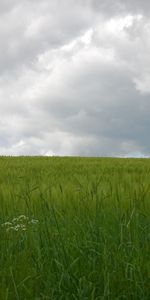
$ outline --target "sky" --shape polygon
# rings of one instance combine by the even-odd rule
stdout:
[[[48,155],[64,156],[68,155],[83,156],[101,156],[146,157],[150,156],[150,141],[149,137],[150,127],[150,1],[145,0],[34,0],[0,0],[0,155]]]

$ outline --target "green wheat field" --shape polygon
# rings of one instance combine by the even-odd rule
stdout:
[[[0,300],[28,300],[32,299],[41,300],[108,300],[150,300],[150,159],[97,158],[61,157],[0,157]]]

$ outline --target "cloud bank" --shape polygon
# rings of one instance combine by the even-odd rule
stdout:
[[[137,156],[150,156],[150,143],[148,138],[150,125],[150,21],[149,17],[150,5],[148,1],[132,0],[128,1],[96,0],[81,0],[77,1],[69,0],[49,0],[37,1],[1,0],[0,5],[0,38],[1,42],[0,59],[0,155],[71,155],[94,156]]]

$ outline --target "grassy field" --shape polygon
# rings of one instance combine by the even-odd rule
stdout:
[[[32,299],[41,300],[63,299],[68,300],[103,300],[107,299],[114,300],[150,300],[149,282],[150,274],[150,160],[146,159],[77,158],[19,157],[13,158],[0,157],[0,300],[28,300]]]

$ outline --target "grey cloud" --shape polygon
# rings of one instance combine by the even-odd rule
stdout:
[[[40,1],[7,1],[0,2],[0,36],[1,40],[0,59],[0,154],[17,155],[23,154],[58,155],[127,155],[131,153],[141,153],[150,154],[150,144],[148,138],[150,123],[149,119],[150,107],[149,99],[150,85],[149,66],[150,36],[149,32],[150,24],[147,11],[149,6],[148,1],[102,1],[78,0],[50,1],[46,0]],[[137,14],[144,14],[140,18]]]
[[[149,127],[149,118],[145,119],[145,111],[141,114],[141,96],[135,89],[135,87],[128,76],[123,73],[124,70],[117,68],[109,68],[105,65],[103,67],[97,65],[97,69],[91,70],[84,69],[86,74],[82,74],[83,78],[79,77],[82,83],[82,88],[79,84],[77,91],[77,86],[72,87],[72,91],[69,91],[69,97],[66,95],[62,102],[61,97],[47,103],[46,108],[49,112],[49,115],[54,117],[63,125],[61,125],[64,131],[72,132],[77,136],[79,135],[83,137],[88,135],[97,136],[97,139],[102,136],[108,139],[121,140],[134,140],[142,144],[143,140],[143,133],[145,133],[145,129]],[[143,97],[142,102],[143,109],[149,100],[148,97]],[[76,90],[76,95],[80,95],[74,99],[74,90]],[[147,140],[147,136],[145,134],[145,140]],[[87,73],[90,74],[88,79]],[[85,79],[84,85],[83,83],[83,79]]]
[[[47,1],[16,1],[1,1],[0,37],[1,41],[0,66],[1,71],[8,71],[23,64],[32,64],[39,55],[48,49],[56,48],[74,39],[81,34],[87,29],[94,25],[101,19],[101,15],[105,15],[109,10],[112,15],[114,10],[118,12],[118,7],[125,7],[124,9],[128,11],[128,7],[146,7],[147,0],[141,6],[140,1],[127,1],[122,6],[123,1],[90,1],[86,0],[80,1]],[[96,9],[95,13],[90,9],[93,5]]]
[[[126,1],[119,0],[113,1],[115,0],[109,0],[101,1],[97,0],[93,0],[91,1],[93,9],[97,11],[102,13],[102,14],[110,16],[114,15],[118,15],[128,13],[135,14],[140,13],[145,15],[149,14],[150,9],[150,5],[149,1],[145,0],[124,0]]]
[[[0,68],[1,72],[8,71],[25,64],[31,67],[38,55],[39,55],[48,49],[53,49],[61,46],[80,35],[86,28],[90,26],[90,22],[92,17],[88,7],[81,10],[79,5],[74,5],[73,9],[71,9],[71,3],[65,6],[65,1],[19,1],[2,1],[1,4],[0,33],[1,44],[0,59]]]

